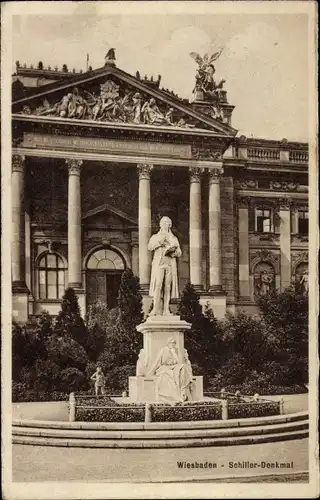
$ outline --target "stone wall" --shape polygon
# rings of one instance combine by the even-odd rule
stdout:
[[[235,298],[236,252],[236,242],[237,238],[236,227],[236,214],[234,200],[234,193],[233,178],[230,176],[223,176],[221,179],[221,213],[222,235],[222,281],[223,287],[227,294],[227,304],[234,303]]]

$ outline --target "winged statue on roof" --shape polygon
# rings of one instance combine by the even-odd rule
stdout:
[[[198,91],[202,91],[204,94],[204,96],[219,100],[220,95],[220,91],[221,91],[226,80],[222,80],[217,84],[214,78],[215,70],[214,63],[220,56],[223,50],[223,47],[221,50],[210,55],[207,53],[202,57],[196,52],[191,52],[190,55],[196,62],[198,65],[196,76],[196,82],[194,92]]]

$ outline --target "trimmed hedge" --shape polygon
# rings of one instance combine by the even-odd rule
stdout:
[[[151,404],[151,411],[152,421],[160,422],[175,421],[190,421],[213,420],[220,420],[222,417],[221,407],[220,403],[204,402],[199,403],[193,402],[187,403],[180,403],[170,406],[163,404]]]
[[[276,415],[280,414],[280,402],[248,402],[246,403],[228,403],[228,419],[248,418],[253,417],[260,417]]]
[[[76,412],[75,419],[76,421],[91,422],[144,422],[145,416],[145,406],[140,404],[122,405],[115,404],[108,406],[76,406]]]

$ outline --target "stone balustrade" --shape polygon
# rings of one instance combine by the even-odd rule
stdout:
[[[289,161],[301,163],[308,162],[308,156],[309,158],[308,151],[294,151],[294,150],[289,152]]]
[[[269,149],[252,148],[247,150],[247,154],[249,159],[254,159],[265,160],[269,161],[270,160],[279,160],[280,158],[280,151]]]
[[[278,141],[270,141],[259,139],[249,139],[244,136],[235,139],[234,157],[253,161],[283,162],[288,163],[303,164],[308,163],[309,158],[308,151],[308,143],[299,143],[289,142],[285,139]]]

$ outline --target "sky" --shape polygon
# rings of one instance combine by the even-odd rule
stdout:
[[[191,98],[197,64],[189,55],[192,50],[202,55],[206,52],[212,53],[223,48],[222,54],[215,64],[217,80],[225,79],[229,103],[235,105],[231,125],[238,130],[240,135],[280,140],[284,138],[289,140],[308,141],[308,18],[306,14],[215,14],[211,11],[206,14],[170,13],[153,15],[142,13],[135,9],[135,13],[109,14],[100,14],[95,3],[88,3],[84,11],[80,4],[71,14],[45,15],[13,15],[12,70],[15,71],[15,60],[36,66],[40,59],[46,67],[67,64],[68,68],[86,69],[86,54],[89,53],[91,66],[95,69],[104,66],[104,56],[109,48],[115,48],[117,66],[127,72],[134,75],[138,69],[142,76],[162,75],[161,86],[174,91],[181,97]]]

